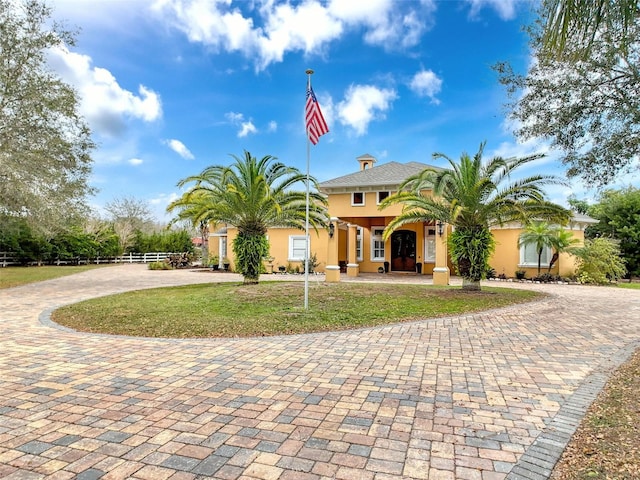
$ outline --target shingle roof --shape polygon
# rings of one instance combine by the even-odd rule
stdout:
[[[427,168],[439,169],[438,167],[418,162],[401,163],[393,161],[387,163],[323,182],[319,184],[320,191],[327,191],[339,189],[346,189],[353,190],[354,188],[379,187],[383,186],[389,188],[396,187],[400,184],[407,178],[420,172]]]

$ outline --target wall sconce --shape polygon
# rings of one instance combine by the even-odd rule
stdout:
[[[439,236],[442,236],[444,232],[444,225],[442,221],[438,220],[437,223],[437,232]]]
[[[335,226],[333,222],[330,222],[329,227],[329,237],[332,238],[333,238],[335,231]]]

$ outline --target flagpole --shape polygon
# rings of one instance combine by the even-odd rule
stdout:
[[[304,309],[308,311],[309,281],[309,249],[310,245],[309,236],[309,199],[310,195],[309,191],[310,177],[310,146],[311,142],[307,126],[307,152],[306,175],[306,196],[305,229],[305,270],[304,293]],[[305,73],[308,75],[308,85],[307,92],[311,84],[311,75],[315,72],[311,69],[307,69]]]

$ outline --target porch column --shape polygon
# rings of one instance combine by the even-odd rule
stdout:
[[[435,262],[435,266],[433,272],[433,285],[449,285],[450,275],[450,271],[448,267],[448,249],[447,245],[448,227],[445,223],[442,227],[442,236],[438,230],[436,237]]]
[[[353,224],[348,224],[348,251],[347,276],[352,277],[357,277],[359,274],[359,265],[357,262],[356,245],[357,247],[357,225]]]
[[[333,236],[328,236],[327,264],[325,268],[325,282],[331,283],[340,282],[340,277],[339,254],[338,250],[339,244],[339,230],[338,223],[339,219],[336,217],[331,217],[330,222],[334,224],[333,232]]]

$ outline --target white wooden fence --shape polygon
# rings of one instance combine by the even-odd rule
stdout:
[[[90,263],[94,264],[115,263],[142,263],[161,262],[165,260],[168,256],[173,254],[173,252],[152,252],[148,253],[131,253],[116,257],[77,258],[69,260],[53,260],[46,263],[56,265],[79,264],[86,264]],[[0,266],[4,267],[12,265],[20,265],[18,256],[12,252],[0,252]],[[30,264],[35,264],[38,262],[30,262]]]

